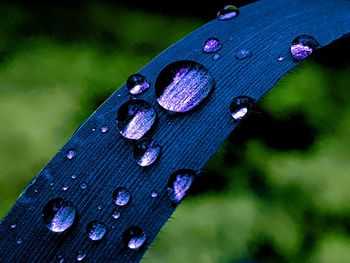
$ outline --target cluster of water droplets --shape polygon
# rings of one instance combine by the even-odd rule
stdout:
[[[188,60],[181,60],[170,64],[161,70],[154,84],[155,96],[157,102],[161,108],[174,113],[185,113],[191,111],[200,105],[210,94],[216,86],[214,78],[209,70],[204,66],[194,61]],[[151,165],[159,159],[162,149],[159,143],[155,140],[143,137],[154,127],[157,117],[156,110],[152,104],[142,99],[132,99],[121,105],[116,114],[116,122],[118,131],[125,139],[134,140],[133,157],[139,166],[146,167]],[[73,204],[68,200],[61,198],[54,198],[44,205],[42,216],[45,226],[52,232],[60,233],[69,230],[75,223],[77,219],[77,212]],[[165,193],[170,201],[175,205],[181,202],[188,192],[198,172],[188,169],[181,169],[174,172],[169,178]],[[319,45],[313,37],[306,35],[300,35],[293,40],[290,48],[291,54],[295,61],[302,61],[312,54]],[[236,96],[229,106],[231,118],[235,121],[241,121],[248,113],[255,104],[255,100],[247,96]],[[146,244],[147,237],[146,232],[138,226],[131,226],[122,233],[126,248],[133,250],[138,250]],[[112,199],[116,207],[110,216],[115,220],[119,220],[122,215],[122,211],[132,202],[132,194],[126,187],[117,187],[113,193]],[[130,76],[126,82],[126,88],[132,96],[141,94],[150,88],[151,84],[144,75],[137,73]],[[87,236],[91,241],[100,241],[104,239],[108,232],[106,223],[94,219],[86,226]],[[211,54],[214,62],[222,56],[218,53],[224,46],[222,41],[215,37],[209,37],[203,44],[202,51],[206,54]],[[240,14],[239,9],[229,4],[217,13],[217,20],[224,21],[235,18]],[[237,60],[245,60],[252,57],[252,52],[248,49],[241,49],[234,54]],[[76,149],[72,148],[66,152],[66,159],[73,160],[77,155]],[[87,254],[85,250],[79,250],[76,255],[76,261],[83,261]],[[157,199],[161,193],[154,189],[149,194],[150,199]],[[99,128],[101,133],[107,133],[111,127],[104,125]],[[81,181],[79,186],[82,191],[88,187],[87,183]],[[286,56],[278,56],[277,61],[281,62],[285,61]],[[69,188],[69,184],[64,184],[61,189],[66,192]],[[10,228],[15,229],[17,224],[11,224]],[[21,244],[23,239],[18,239],[16,244]],[[70,178],[75,179],[78,174],[73,174]],[[96,132],[96,127],[91,130]],[[103,208],[99,205],[98,209]]]

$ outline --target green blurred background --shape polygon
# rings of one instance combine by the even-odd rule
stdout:
[[[145,256],[143,262],[201,262],[205,263],[258,262],[312,262],[325,263],[350,262],[350,102],[350,55],[348,38],[326,49],[283,79],[273,91],[268,94],[233,134],[206,167],[207,173],[197,182],[191,194],[176,211],[173,217],[165,226]],[[216,10],[211,7],[201,10],[194,5],[187,9],[144,4],[140,1],[53,3],[30,5],[23,2],[0,3],[0,217],[4,216],[29,181],[67,141],[78,126],[133,73],[171,44],[215,16]],[[223,3],[217,1],[215,8]]]

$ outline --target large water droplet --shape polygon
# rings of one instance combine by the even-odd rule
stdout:
[[[215,86],[215,82],[210,72],[203,66],[193,61],[183,60],[185,61],[178,61],[171,64],[164,68],[160,73],[155,84],[155,91],[157,100],[160,105],[167,110],[174,112],[186,112],[191,110],[200,104],[209,94]]]
[[[192,183],[196,174],[197,173],[193,170],[187,169],[183,169],[177,171],[172,174],[169,180],[167,189],[170,200],[175,203],[178,203],[184,198]]]
[[[224,8],[217,13],[217,18],[220,20],[228,20],[238,16],[239,14],[239,10],[236,6],[232,5],[226,5]]]
[[[74,149],[69,149],[66,155],[67,158],[71,160],[75,158],[76,154],[76,150]]]
[[[135,226],[127,229],[123,234],[124,240],[126,244],[126,245],[129,249],[136,250],[142,247],[144,244],[147,238],[146,234],[145,233],[140,227],[135,227]]]
[[[127,79],[127,83],[126,84],[128,89],[130,93],[134,95],[139,94],[146,90],[151,86],[146,78],[146,77],[140,74],[133,74]]]
[[[72,226],[75,220],[76,216],[76,211],[70,201],[59,198],[55,198],[46,204],[43,210],[43,219],[45,224],[48,229],[54,232],[62,232],[66,230]]]
[[[239,51],[235,54],[235,57],[239,60],[241,60],[249,58],[252,56],[252,52],[249,50],[243,49]]]
[[[119,109],[117,113],[117,125],[119,132],[123,137],[134,140],[137,140],[141,138],[150,130],[154,123],[156,118],[156,113],[153,107],[147,102],[143,100],[132,100],[123,104]]]
[[[107,231],[107,229],[104,223],[101,222],[96,220],[89,223],[87,228],[88,234],[88,236],[91,240],[96,241],[101,240],[105,235]]]
[[[291,47],[291,53],[293,57],[296,61],[301,61],[305,59],[310,56],[319,45],[319,44],[312,36],[306,35],[300,35],[293,40]]]
[[[220,40],[216,38],[210,38],[204,42],[203,51],[206,53],[213,53],[218,51],[222,48],[222,44]]]
[[[150,165],[156,161],[161,151],[161,147],[157,141],[149,139],[142,139],[135,144],[133,152],[133,155],[135,159],[139,165],[144,167]]]
[[[130,192],[125,188],[123,187],[119,187],[114,191],[113,198],[116,205],[120,206],[124,206],[128,204],[130,202],[131,196]]]
[[[86,256],[86,252],[82,250],[79,250],[77,254],[76,260],[80,262],[81,261],[83,261]]]
[[[254,104],[255,103],[254,99],[251,98],[247,96],[238,96],[231,102],[230,106],[231,116],[234,120],[239,121],[245,117],[249,110]]]

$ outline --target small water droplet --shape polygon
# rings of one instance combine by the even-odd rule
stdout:
[[[134,95],[142,93],[150,87],[150,84],[146,78],[146,77],[140,74],[132,74],[127,80],[126,86],[130,93]]]
[[[112,215],[113,218],[117,220],[118,219],[120,218],[121,214],[119,211],[114,211],[114,213]]]
[[[16,228],[16,224],[11,224],[10,227],[11,229],[15,229]]]
[[[88,234],[88,236],[91,240],[96,241],[101,240],[105,235],[107,231],[107,229],[104,223],[101,222],[96,220],[89,223],[87,228]]]
[[[126,245],[129,249],[136,250],[142,247],[144,244],[147,238],[146,233],[139,227],[134,226],[129,228],[123,233],[123,237],[126,244]]]
[[[196,174],[197,173],[193,170],[187,169],[182,169],[173,173],[170,178],[168,184],[167,190],[170,200],[175,203],[178,203],[184,198],[192,183]]]
[[[243,49],[239,51],[235,54],[235,57],[239,60],[241,60],[249,58],[252,56],[252,52],[249,50]]]
[[[92,128],[92,131],[95,132],[97,130],[94,128]]]
[[[214,54],[212,58],[213,62],[214,61],[218,60],[221,56],[220,54]]]
[[[104,133],[108,132],[109,129],[108,126],[105,125],[101,127],[101,132]]]
[[[222,44],[220,40],[216,38],[210,38],[204,42],[203,51],[206,53],[213,53],[218,51],[222,48]]]
[[[156,113],[152,105],[147,102],[143,100],[132,100],[123,104],[119,109],[117,113],[117,125],[119,132],[123,137],[134,140],[137,140],[141,138],[150,130],[154,123],[156,118]]]
[[[161,151],[161,147],[157,141],[149,139],[143,139],[139,141],[134,145],[133,154],[133,155],[138,164],[143,167],[148,166],[155,162],[159,156],[159,155]]]
[[[300,35],[293,40],[291,47],[291,53],[293,57],[296,61],[300,61],[304,60],[311,55],[314,51],[319,45],[319,44],[312,36],[306,35]]]
[[[80,183],[80,188],[84,190],[85,189],[87,188],[87,184],[85,182],[81,182],[83,183]]]
[[[52,182],[48,185],[53,186],[55,184]]]
[[[75,158],[76,154],[76,150],[74,149],[69,149],[66,155],[67,158],[71,160]]]
[[[217,13],[217,18],[220,20],[228,20],[237,17],[239,14],[239,10],[236,6],[232,5],[226,5],[224,8]]]
[[[64,185],[62,188],[63,191],[65,191],[69,189],[69,185]]]
[[[276,59],[279,61],[283,61],[284,59],[284,57],[282,56],[280,56]]]
[[[23,242],[23,240],[21,239],[19,239],[15,242],[18,244],[22,244]]]
[[[34,190],[35,193],[38,193],[38,189],[36,187]]]
[[[124,187],[120,187],[115,190],[113,195],[113,199],[116,205],[120,206],[124,206],[128,204],[130,202],[131,196],[130,192],[125,188]]]
[[[152,190],[151,193],[151,197],[153,198],[157,198],[158,196],[158,192],[156,190]]]
[[[76,174],[74,174],[70,177],[73,179],[77,178],[78,175]]]
[[[98,207],[98,210],[101,210],[103,206],[102,205],[98,205],[97,209]]]
[[[86,256],[86,252],[82,250],[79,250],[77,254],[76,260],[78,261],[82,261]]]
[[[211,92],[215,85],[214,79],[209,71],[204,66],[193,61],[183,60],[185,61],[178,61],[171,64],[164,68],[160,73],[155,84],[155,91],[157,100],[160,106],[167,110],[174,112],[186,112],[191,110],[200,104]]]
[[[70,201],[59,198],[55,198],[48,202],[45,206],[43,210],[43,219],[45,224],[48,229],[54,232],[62,232],[66,230],[72,226],[75,220],[76,216],[76,211]]]
[[[253,106],[255,102],[254,99],[251,98],[247,96],[239,96],[235,98],[234,98],[230,105],[231,116],[234,120],[239,121],[243,119],[246,115],[251,107]]]

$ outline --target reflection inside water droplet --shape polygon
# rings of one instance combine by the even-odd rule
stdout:
[[[88,234],[88,236],[91,240],[96,241],[101,240],[105,235],[107,231],[105,224],[99,221],[93,221],[89,223],[87,228]]]
[[[251,107],[254,105],[255,101],[251,98],[247,96],[238,96],[231,102],[230,106],[231,116],[234,120],[239,121],[243,119],[246,115]]]
[[[129,249],[136,250],[142,247],[147,239],[146,234],[140,227],[130,227],[123,233],[123,237],[126,244],[126,245]]]
[[[135,95],[143,92],[149,88],[150,86],[150,85],[146,77],[140,74],[132,74],[127,80],[127,88],[131,94]]]
[[[239,51],[235,54],[235,57],[239,60],[241,60],[249,58],[252,56],[252,52],[249,50],[243,49]]]
[[[79,250],[77,254],[76,260],[78,261],[82,261],[86,256],[86,252],[82,250]]]
[[[138,164],[143,167],[148,166],[154,163],[157,159],[158,158],[161,151],[161,147],[158,143],[157,141],[149,139],[143,139],[139,141],[134,145],[133,154],[133,155]]]
[[[75,158],[74,157],[76,156],[76,150],[74,149],[69,149],[66,155],[67,158],[71,160]]]
[[[220,40],[216,38],[210,38],[204,42],[203,51],[206,53],[213,53],[218,51],[222,48],[222,44]]]
[[[192,183],[196,174],[197,173],[193,170],[187,169],[183,169],[177,171],[172,174],[169,180],[167,190],[169,197],[170,200],[175,203],[178,203],[184,198]]]
[[[72,226],[75,220],[76,216],[76,211],[70,201],[59,198],[55,198],[46,204],[43,210],[43,219],[45,224],[48,229],[54,232],[62,232],[66,230]]]
[[[156,113],[153,107],[147,102],[143,100],[132,100],[123,104],[119,109],[117,113],[117,125],[119,132],[123,137],[134,140],[137,140],[141,138],[150,130],[154,123],[156,118]]]
[[[239,15],[239,11],[238,8],[232,5],[226,5],[224,8],[217,13],[217,18],[220,20],[228,20],[237,17]]]
[[[131,196],[130,192],[125,188],[121,187],[120,187],[115,190],[113,195],[113,199],[116,205],[120,206],[124,206],[128,204],[130,202]]]
[[[214,79],[208,70],[203,66],[193,61],[188,61],[178,61],[171,64],[164,68],[160,73],[155,84],[155,90],[157,101],[162,108],[173,112],[186,112],[191,110],[200,104],[211,92],[215,85]]]
[[[304,60],[311,55],[314,51],[319,45],[319,44],[312,36],[306,35],[300,35],[293,40],[291,47],[291,53],[293,57],[296,61],[300,61]]]

